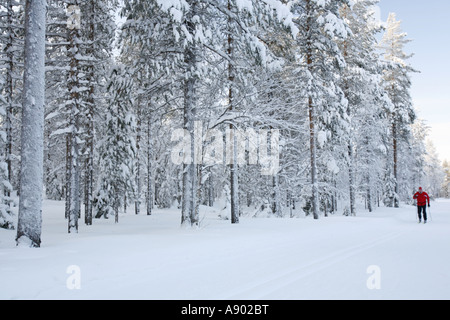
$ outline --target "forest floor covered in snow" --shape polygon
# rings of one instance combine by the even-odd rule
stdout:
[[[81,220],[78,234],[67,234],[67,222],[64,217],[64,203],[45,200],[41,249],[15,247],[15,231],[0,229],[0,299],[122,299],[195,300],[255,300],[350,299],[450,299],[450,200],[436,200],[431,207],[432,221],[425,225],[416,223],[415,207],[404,205],[399,209],[381,208],[370,214],[360,210],[356,218],[336,215],[315,220],[311,218],[258,218],[242,217],[239,224],[231,225],[230,221],[219,219],[217,209],[202,207],[200,228],[186,229],[180,227],[180,214],[178,210],[155,210],[151,216],[129,214],[121,214],[118,225],[111,219],[95,219],[93,226],[85,226]]]

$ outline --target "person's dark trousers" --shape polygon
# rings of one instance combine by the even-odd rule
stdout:
[[[426,205],[424,206],[417,206],[418,210],[418,216],[420,221],[422,218],[422,214],[423,212],[423,217],[424,221],[427,221],[427,218]]]

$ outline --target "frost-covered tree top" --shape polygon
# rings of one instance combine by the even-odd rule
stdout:
[[[385,33],[382,39],[381,46],[386,52],[385,59],[399,64],[402,66],[407,66],[406,60],[413,56],[412,54],[407,54],[403,51],[405,45],[411,41],[407,39],[407,33],[403,32],[401,28],[401,21],[397,20],[395,13],[390,13],[387,20]]]

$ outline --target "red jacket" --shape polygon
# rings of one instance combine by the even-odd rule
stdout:
[[[429,196],[426,192],[422,192],[422,193],[417,192],[414,196],[413,199],[417,199],[417,206],[426,206],[427,202],[430,204],[430,200]]]

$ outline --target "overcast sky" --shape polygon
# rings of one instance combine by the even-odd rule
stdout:
[[[416,54],[410,60],[411,65],[422,73],[413,75],[412,95],[415,106],[419,111],[419,117],[425,120],[427,124],[431,127],[430,138],[433,142],[441,159],[450,159],[450,27],[450,0],[381,0],[379,4],[381,19],[386,22],[389,12],[395,12],[398,20],[402,20],[402,30],[408,34],[408,38],[413,40],[406,48],[406,52]]]

